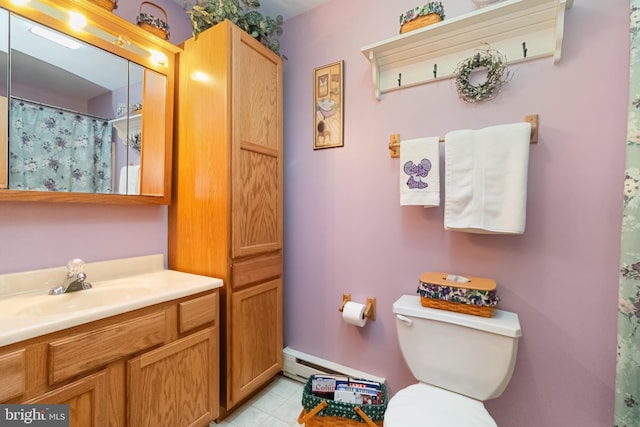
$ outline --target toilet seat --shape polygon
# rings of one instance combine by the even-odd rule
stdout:
[[[384,427],[424,427],[428,426],[439,427],[497,427],[496,423],[487,411],[483,402],[427,384],[418,383],[399,391],[388,403],[384,419]]]

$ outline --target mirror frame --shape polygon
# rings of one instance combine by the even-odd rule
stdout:
[[[149,152],[149,158],[142,160],[143,179],[148,175],[144,173],[144,167],[148,168],[150,176],[157,181],[153,186],[163,188],[163,195],[141,195],[101,194],[70,192],[53,192],[25,190],[0,189],[0,201],[13,201],[28,202],[33,201],[75,203],[121,204],[145,204],[168,205],[171,201],[174,96],[175,76],[177,54],[183,49],[148,32],[128,21],[86,0],[32,0],[24,5],[16,5],[9,1],[3,3],[2,7],[8,11],[49,27],[107,51],[158,73],[166,77],[165,139],[164,156]],[[84,30],[81,34],[65,23],[40,11],[33,6],[35,2],[63,11],[74,11],[86,16],[87,24],[114,37],[108,41]],[[162,53],[168,58],[165,65],[154,62],[151,58],[151,50]],[[119,45],[113,41],[120,38],[126,42]],[[164,174],[159,174],[157,170],[163,170]],[[8,132],[6,125],[4,131]]]

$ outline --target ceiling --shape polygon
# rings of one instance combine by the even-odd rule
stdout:
[[[282,15],[285,20],[291,18],[316,7],[328,1],[329,0],[260,0],[260,6],[259,11],[265,16],[269,16],[274,18],[278,15]],[[181,6],[185,6],[185,9],[189,9],[197,0],[172,0]]]

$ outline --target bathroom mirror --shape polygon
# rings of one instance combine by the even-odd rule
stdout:
[[[0,200],[36,200],[93,203],[143,203],[168,204],[170,200],[174,67],[177,47],[91,3],[72,0],[31,0],[21,6],[10,3],[0,11],[0,146]],[[87,25],[79,26],[70,19],[84,18]]]

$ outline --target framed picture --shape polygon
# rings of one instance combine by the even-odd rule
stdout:
[[[338,147],[343,147],[343,61],[339,61],[325,66],[314,69],[314,90],[313,104],[314,124],[313,129],[314,135],[313,149],[320,149]]]

